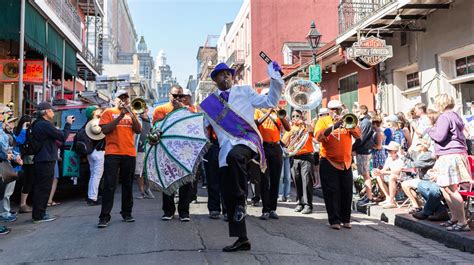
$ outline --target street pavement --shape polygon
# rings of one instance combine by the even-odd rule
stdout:
[[[332,263],[345,264],[349,263],[426,264],[474,264],[474,255],[448,248],[442,244],[394,226],[382,223],[365,215],[353,213],[353,228],[336,231],[328,228],[323,201],[315,197],[314,214],[304,215],[292,211],[296,203],[280,203],[278,210],[281,219],[264,221],[258,219],[261,208],[248,206],[248,212],[251,216],[247,218],[248,233],[252,244],[252,250],[247,252],[223,253],[221,248],[235,241],[228,237],[227,223],[222,220],[212,220],[207,216],[206,196],[200,196],[197,204],[191,204],[191,222],[181,223],[176,216],[172,221],[161,221],[161,195],[153,200],[135,200],[133,215],[137,221],[133,223],[122,222],[120,214],[120,195],[117,191],[111,223],[107,229],[96,228],[100,206],[87,206],[84,200],[78,199],[63,202],[63,204],[47,209],[51,213],[59,218],[53,222],[33,225],[30,214],[21,214],[16,222],[8,225],[12,228],[12,233],[0,237],[0,264],[305,264]],[[200,195],[206,195],[206,190],[200,189]]]

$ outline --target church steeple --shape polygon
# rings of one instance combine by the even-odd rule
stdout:
[[[140,40],[138,44],[138,52],[140,53],[144,53],[148,52],[148,50],[147,45],[145,41],[144,36],[141,36]]]

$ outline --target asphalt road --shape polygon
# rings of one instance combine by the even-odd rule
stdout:
[[[135,200],[134,215],[136,223],[123,223],[119,214],[120,208],[120,194],[117,194],[111,223],[107,229],[96,229],[100,206],[89,206],[81,199],[72,200],[47,210],[58,217],[57,221],[35,225],[31,221],[31,215],[20,214],[17,221],[9,225],[13,230],[9,235],[0,236],[0,264],[300,264],[333,263],[343,264],[352,263],[385,263],[444,264],[451,263],[474,264],[474,255],[448,248],[439,243],[399,228],[379,222],[364,215],[353,214],[353,229],[336,231],[328,228],[324,206],[321,200],[315,198],[315,213],[308,215],[293,213],[294,203],[280,203],[278,210],[280,220],[261,221],[257,218],[262,208],[248,207],[249,216],[247,220],[249,236],[252,243],[252,250],[247,252],[225,253],[221,251],[222,247],[233,242],[228,236],[227,223],[222,220],[212,220],[207,217],[206,197],[199,197],[199,203],[191,205],[191,223],[181,223],[177,218],[167,222],[161,221],[161,195],[153,200]],[[206,191],[201,189],[200,193],[204,195]]]

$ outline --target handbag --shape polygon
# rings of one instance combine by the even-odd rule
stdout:
[[[64,150],[63,158],[62,163],[62,176],[65,177],[79,177],[80,175],[80,156],[74,151],[72,149],[73,146],[71,144],[71,148],[68,150]]]
[[[17,173],[12,166],[8,161],[3,161],[1,162],[0,163],[0,176],[3,180],[4,184],[7,184],[18,179],[18,175]]]

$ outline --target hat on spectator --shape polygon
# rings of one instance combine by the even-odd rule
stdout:
[[[396,143],[398,142],[392,141],[387,145],[384,145],[383,148],[388,150],[395,151],[399,151],[400,149],[400,144]]]
[[[102,129],[99,124],[100,119],[91,119],[86,125],[85,130],[86,134],[90,139],[95,140],[100,140],[106,137],[104,133],[102,133]]]
[[[186,88],[184,88],[183,91],[183,95],[190,96],[192,96],[192,94],[191,90],[190,90]]]
[[[115,98],[119,98],[120,96],[125,95],[129,96],[128,92],[125,90],[118,90],[115,94]]]
[[[388,115],[385,119],[386,121],[393,122],[398,122],[398,117],[394,114],[390,114],[392,115]]]
[[[39,111],[51,109],[51,110],[56,111],[56,109],[48,102],[42,102],[38,104],[37,109]]]
[[[90,106],[86,108],[85,113],[86,116],[88,120],[92,119],[94,111],[97,110],[98,107],[94,105],[92,106]]]
[[[342,103],[338,100],[333,100],[329,101],[329,102],[327,106],[328,109],[337,109],[342,108]]]
[[[325,115],[330,113],[329,112],[328,108],[321,108],[319,111],[319,116]]]
[[[14,122],[18,120],[18,117],[9,116],[6,120],[5,123],[9,123]]]

